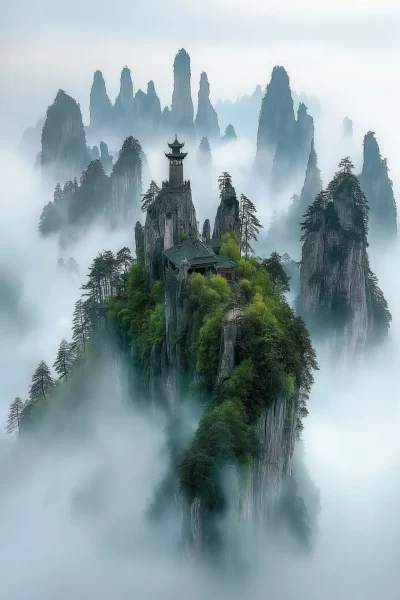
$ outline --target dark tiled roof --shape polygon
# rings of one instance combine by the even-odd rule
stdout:
[[[217,264],[217,258],[211,249],[198,239],[188,239],[179,245],[164,251],[164,256],[175,265],[178,266],[182,260],[186,259],[190,262],[191,266],[210,264]]]
[[[210,246],[207,245],[198,239],[189,239],[179,245],[164,251],[164,256],[176,266],[179,266],[182,260],[187,259],[192,267],[209,265],[214,266],[218,269],[229,269],[236,268],[237,264],[232,261],[226,256],[220,256],[215,254]]]
[[[221,255],[216,255],[217,261],[218,261],[216,267],[217,270],[222,269],[233,269],[237,268],[238,265],[227,256]]]

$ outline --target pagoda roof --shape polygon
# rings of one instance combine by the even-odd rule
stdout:
[[[173,150],[179,150],[185,145],[184,141],[183,143],[178,142],[177,135],[175,135],[175,139],[173,143],[168,143],[168,146]]]
[[[179,152],[175,153],[174,152],[172,153],[165,153],[165,156],[170,159],[184,158],[186,157],[188,153],[183,153]]]

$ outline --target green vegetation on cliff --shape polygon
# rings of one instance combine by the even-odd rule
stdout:
[[[218,490],[218,471],[225,464],[246,464],[256,456],[257,448],[254,439],[254,428],[262,414],[282,395],[291,405],[289,418],[297,418],[297,432],[302,430],[301,418],[307,415],[306,403],[313,380],[312,371],[317,368],[315,353],[303,320],[296,317],[284,298],[284,293],[288,288],[288,279],[280,263],[280,256],[275,254],[265,261],[255,258],[240,260],[237,272],[237,281],[231,285],[218,276],[191,275],[188,282],[188,299],[184,333],[181,340],[183,354],[187,357],[188,368],[195,367],[198,376],[197,387],[208,391],[208,398],[200,424],[185,454],[180,470],[180,484],[189,498],[200,497],[209,509],[216,508],[222,500]],[[222,382],[218,380],[221,351],[221,327],[238,324],[238,337],[235,349],[235,366],[229,379]]]

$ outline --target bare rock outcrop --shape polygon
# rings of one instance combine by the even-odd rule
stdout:
[[[378,143],[373,132],[368,132],[364,139],[364,156],[362,172],[359,177],[360,183],[368,201],[370,212],[370,242],[385,242],[392,241],[397,235],[397,209],[393,191],[393,186],[389,176],[387,162],[381,155]]]
[[[353,166],[349,159],[345,159],[339,164],[340,169],[326,190],[321,192],[308,209],[303,226],[304,234],[302,251],[300,309],[310,327],[316,334],[323,329],[324,335],[330,326],[335,348],[338,354],[347,353],[351,355],[364,348],[373,340],[386,334],[391,320],[386,302],[369,267],[367,250],[368,214],[367,201],[357,178],[352,172]]]
[[[48,109],[42,132],[41,145],[41,162],[42,172],[54,182],[64,182],[80,176],[91,161],[89,149],[86,144],[86,137],[80,108],[76,101],[62,90],[59,90],[53,103]]]
[[[240,232],[239,203],[237,198],[235,189],[232,184],[231,177],[228,173],[223,173],[219,179],[220,193],[220,203],[218,207],[214,224],[213,238],[221,238],[226,233],[233,231]]]
[[[171,121],[176,131],[174,132],[189,140],[195,138],[194,122],[193,124],[194,112],[191,91],[191,81],[190,58],[187,52],[182,48],[176,55],[174,63],[174,87],[172,100]]]
[[[198,108],[195,123],[196,134],[198,138],[208,138],[209,141],[219,140],[220,136],[220,131],[217,114],[210,101],[210,86],[208,81],[207,74],[203,72],[200,79],[200,84],[198,98]]]

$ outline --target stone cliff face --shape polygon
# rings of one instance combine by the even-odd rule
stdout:
[[[301,193],[300,197],[296,196],[294,201],[289,208],[285,224],[286,234],[287,238],[297,242],[300,238],[301,233],[301,229],[300,225],[307,210],[309,205],[313,202],[315,198],[322,190],[322,183],[317,162],[317,157],[314,146],[314,142],[312,139],[304,184]]]
[[[102,132],[110,127],[112,118],[112,104],[107,94],[105,82],[101,71],[97,70],[94,75],[93,82],[90,94],[90,127],[92,131],[98,132]]]
[[[142,172],[141,149],[140,144],[132,137],[128,137],[125,141],[119,154],[119,157],[114,166],[110,177],[111,193],[111,197],[106,208],[106,218],[110,225],[114,227],[123,226],[129,226],[129,224],[135,222],[140,212],[140,199],[142,191]]]
[[[161,107],[159,99],[156,93],[153,81],[149,81],[146,95],[141,89],[136,93],[135,98],[136,128],[136,134],[140,140],[153,140],[159,130],[161,119]]]
[[[296,402],[288,401],[280,395],[269,408],[264,410],[255,430],[255,435],[259,449],[258,455],[249,468],[244,470],[230,466],[229,471],[230,486],[226,488],[227,500],[231,507],[230,512],[231,525],[225,533],[228,548],[231,543],[229,530],[246,534],[250,530],[257,533],[261,539],[266,531],[276,520],[282,498],[282,491],[291,473],[291,462],[296,440],[296,429],[297,417]],[[210,538],[215,535],[215,525],[201,499],[197,497],[190,502],[182,500],[182,537],[187,549],[190,553],[201,554],[208,546]],[[221,337],[220,365],[218,376],[219,383],[229,378],[235,365],[236,347],[241,328],[232,323],[222,328]]]
[[[120,84],[120,90],[115,102],[113,110],[114,115],[113,115],[115,124],[119,132],[125,137],[133,134],[135,123],[135,110],[133,88],[130,69],[125,66],[121,73]]]
[[[207,243],[211,238],[211,231],[209,218],[204,221],[202,232],[202,239]]]
[[[45,122],[45,118],[41,118],[36,124],[35,127],[30,127],[24,132],[19,145],[19,148],[22,153],[24,157],[32,162],[34,162],[37,156],[40,152],[41,140],[42,129]]]
[[[161,119],[161,106],[160,101],[155,89],[154,82],[150,81],[147,86],[147,107],[148,113],[151,118],[151,122],[153,130],[153,133],[157,133],[160,127]]]
[[[314,141],[314,120],[308,113],[307,107],[302,103],[300,103],[297,114],[297,118],[294,130],[293,141],[295,152],[295,159],[296,167],[302,174],[306,168],[309,157],[311,143]]]
[[[220,139],[220,131],[217,114],[212,105],[210,99],[210,87],[206,73],[203,72],[201,75],[199,92],[198,97],[198,108],[195,123],[196,134],[198,138],[207,138],[211,141]]]
[[[366,200],[358,180],[351,171],[352,167],[350,161],[344,161],[340,165],[341,169],[325,191],[320,193],[308,210],[304,224],[304,242],[302,250],[300,308],[311,328],[317,332],[323,324],[324,336],[329,325],[333,334],[334,344],[338,354],[348,353],[350,355],[363,348],[375,337],[386,332],[390,321],[386,303],[369,268],[367,249],[368,216]]]
[[[288,147],[295,125],[295,118],[289,80],[286,70],[281,66],[276,66],[273,70],[270,83],[268,84],[265,95],[262,102],[259,120],[257,139],[256,169],[259,174],[267,178],[271,172],[273,159],[278,146],[286,150]]]
[[[303,103],[300,103],[296,120],[292,131],[287,137],[283,137],[277,146],[273,162],[271,181],[272,188],[274,192],[279,192],[284,188],[287,183],[288,178],[296,178],[303,177],[308,161],[311,143],[314,137],[314,122],[312,117],[308,115],[307,108]]]
[[[226,233],[233,231],[240,232],[239,204],[234,187],[233,187],[229,181],[228,184],[221,188],[220,199],[220,204],[218,207],[214,223],[213,238],[221,238]]]
[[[353,121],[346,116],[343,121],[342,124],[342,135],[343,139],[348,140],[352,140],[353,136]]]
[[[176,55],[174,63],[174,87],[172,101],[171,121],[176,130],[175,133],[188,140],[194,138],[195,134],[193,121],[194,113],[191,91],[191,82],[190,57],[183,48]]]
[[[60,89],[53,103],[48,109],[42,132],[41,164],[42,172],[54,182],[64,182],[79,176],[91,161],[90,153],[86,143],[85,131],[83,126],[81,110],[76,101]]]
[[[397,236],[397,210],[394,196],[392,183],[389,177],[387,164],[386,160],[381,157],[379,146],[376,140],[374,133],[370,132],[364,137],[364,157],[362,173],[359,177],[360,183],[369,203],[370,213],[370,241],[390,241]]]
[[[151,281],[162,278],[162,251],[172,246],[178,245],[184,237],[197,237],[197,229],[196,214],[192,199],[190,182],[175,186],[165,181],[163,186],[153,204],[149,206],[146,217],[144,234],[145,242],[145,265]]]
[[[209,170],[212,165],[212,159],[211,150],[208,138],[203,137],[200,143],[197,155],[197,162],[199,166],[205,169]]]
[[[229,123],[225,130],[224,134],[221,139],[223,143],[227,143],[238,140],[237,139],[237,137],[235,129],[233,125]]]
[[[111,174],[112,166],[112,161],[113,161],[112,157],[109,153],[108,147],[106,143],[102,141],[100,143],[100,160],[102,164],[104,170],[107,175]]]

